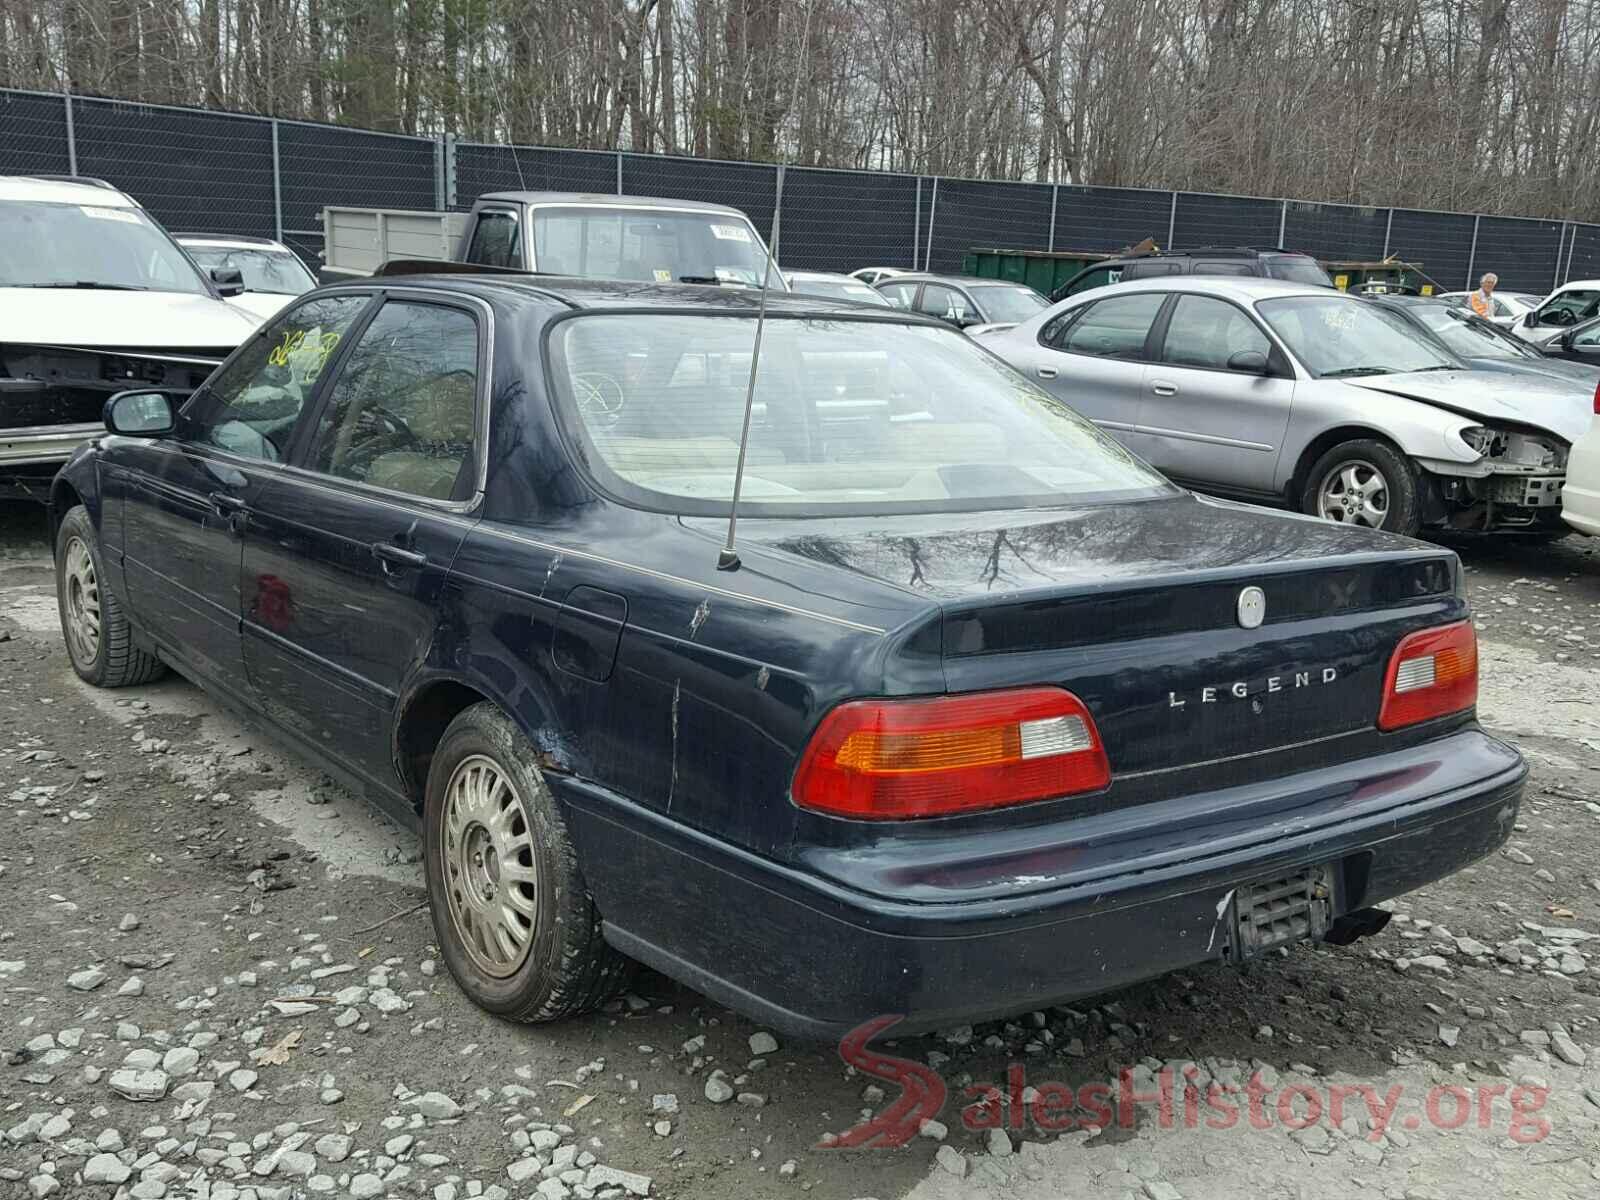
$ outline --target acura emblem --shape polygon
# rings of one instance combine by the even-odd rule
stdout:
[[[1263,623],[1266,612],[1266,599],[1261,587],[1251,586],[1243,589],[1239,594],[1237,602],[1237,618],[1240,626],[1246,629],[1255,629]]]

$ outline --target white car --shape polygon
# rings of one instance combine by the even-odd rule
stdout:
[[[1563,495],[1563,516],[1567,523],[1579,532],[1600,538],[1600,384],[1597,384],[1594,400],[1594,416],[1587,431],[1573,445],[1569,454],[1567,482]]]
[[[1509,329],[1540,304],[1542,297],[1538,294],[1497,290],[1492,295],[1489,319],[1495,324]],[[1438,298],[1447,301],[1456,307],[1470,308],[1470,291],[1441,293]]]
[[[244,293],[230,298],[230,303],[248,312],[260,322],[271,318],[294,297],[316,286],[316,279],[298,256],[281,242],[266,238],[195,233],[177,233],[174,238],[204,271],[237,269],[243,276]]]
[[[1537,343],[1548,342],[1569,328],[1600,315],[1600,279],[1573,280],[1563,285],[1515,320],[1508,328],[1522,338]]]
[[[882,307],[890,307],[890,303],[882,294],[853,276],[828,272],[796,270],[783,272],[784,279],[793,293],[845,300]]]
[[[852,277],[870,285],[875,285],[888,279],[898,276],[915,273],[915,268],[901,268],[881,266],[874,266],[861,268],[849,273]]]
[[[102,409],[109,396],[129,388],[158,388],[185,395],[203,382],[217,364],[254,331],[257,318],[225,301],[243,288],[238,279],[224,272],[219,278],[205,274],[135,200],[102,182],[83,178],[0,177],[0,494],[46,499],[49,481],[80,444],[103,432]]]

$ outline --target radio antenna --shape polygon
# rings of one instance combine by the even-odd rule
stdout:
[[[782,195],[785,177],[785,165],[780,163],[777,168],[775,203],[771,236],[763,277],[747,387],[747,392],[725,545],[719,553],[717,569],[725,571],[737,570],[742,565],[735,546],[738,510],[742,489],[753,410],[753,404],[762,345],[767,298],[781,234]]]

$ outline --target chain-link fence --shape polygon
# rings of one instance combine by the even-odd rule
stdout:
[[[322,249],[321,211],[326,205],[428,210],[465,209],[482,193],[514,189],[657,196],[728,204],[743,210],[770,237],[780,168],[759,164],[616,152],[478,144],[194,109],[0,89],[0,174],[77,174],[105,179],[136,198],[170,229],[278,237],[314,263]],[[974,247],[1109,254],[1150,237],[1163,246],[1281,245],[1333,261],[1377,261],[1392,256],[1418,266],[1444,290],[1472,287],[1483,272],[1495,271],[1505,289],[1544,292],[1567,280],[1600,276],[1600,224],[1165,191],[962,179],[864,171],[784,167],[781,260],[790,268],[848,270],[870,264],[956,272]]]

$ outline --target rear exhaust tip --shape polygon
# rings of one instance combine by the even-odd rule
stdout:
[[[1383,931],[1390,921],[1393,914],[1384,909],[1369,907],[1352,911],[1336,919],[1323,936],[1323,942],[1335,945],[1350,945],[1362,938],[1373,936]]]

